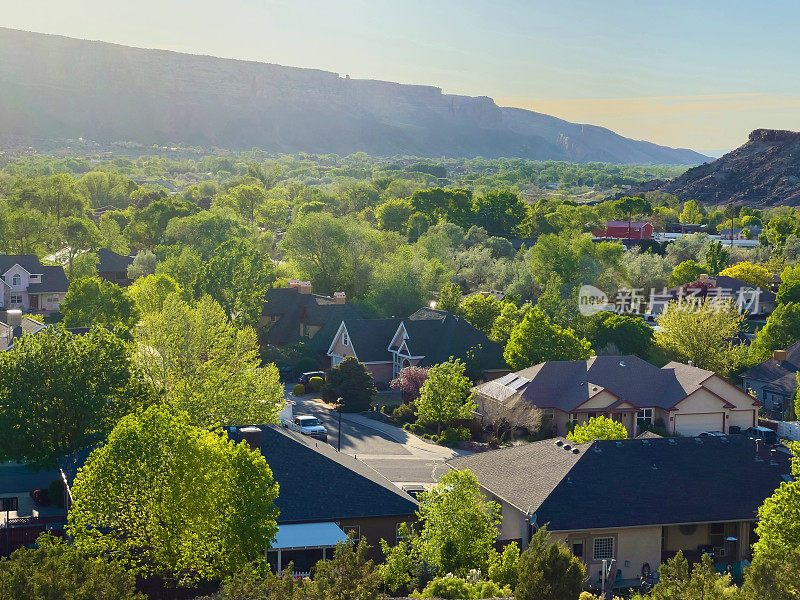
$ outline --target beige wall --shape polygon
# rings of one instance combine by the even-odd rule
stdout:
[[[698,545],[704,545],[709,543],[709,524],[697,524],[695,532],[687,536],[682,532],[680,526],[666,526],[664,529],[664,550],[669,551],[688,550],[686,549],[696,550]]]
[[[332,355],[336,355],[344,357],[354,356],[354,353],[351,342],[346,345],[342,344],[342,334],[340,333],[334,341],[333,346],[331,352]]]
[[[528,526],[524,514],[516,507],[491,494],[487,489],[481,487],[480,490],[488,500],[496,502],[501,506],[501,519],[500,530],[497,540],[520,540],[520,547],[525,550],[528,545]]]

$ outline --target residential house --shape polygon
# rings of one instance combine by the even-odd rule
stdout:
[[[0,351],[4,351],[9,349],[13,346],[14,340],[20,337],[25,333],[36,333],[46,328],[46,325],[27,316],[23,316],[21,310],[17,309],[10,309],[4,310],[0,309]]]
[[[56,313],[67,292],[68,282],[62,266],[43,266],[36,255],[10,255],[0,254],[0,308],[9,308],[45,314]]]
[[[746,282],[727,276],[710,276],[703,273],[697,281],[707,285],[698,286],[696,290],[690,289],[684,290],[682,286],[671,288],[663,292],[651,295],[650,314],[658,315],[668,303],[680,298],[703,297],[710,297],[722,299],[731,299],[741,311],[746,312],[752,316],[765,316],[771,313],[776,307],[776,294],[771,291],[760,288]]]
[[[131,284],[133,282],[128,278],[127,269],[133,262],[134,257],[130,256],[124,256],[105,248],[101,248],[96,253],[98,257],[97,269],[99,277],[105,280],[123,287]]]
[[[619,587],[637,586],[642,572],[656,569],[680,550],[691,563],[699,560],[702,553],[710,553],[721,570],[730,563],[733,574],[741,576],[743,561],[750,558],[758,507],[784,481],[791,480],[788,454],[769,449],[741,434],[717,437],[604,440],[575,445],[562,437],[453,459],[447,464],[456,470],[469,469],[477,476],[482,493],[500,504],[502,517],[499,539],[505,542],[516,541],[525,549],[533,533],[545,524],[552,537],[563,542],[586,566],[590,581],[599,581],[602,561],[615,559]]]
[[[786,411],[794,401],[797,388],[797,374],[800,370],[800,340],[785,350],[775,350],[771,358],[749,369],[742,374],[742,385],[744,389],[753,392],[756,398],[763,403],[765,411],[771,416],[780,420]]]
[[[719,231],[720,238],[724,240],[729,240],[756,239],[762,233],[763,229],[761,225],[752,225],[742,228],[724,228]]]
[[[593,232],[594,237],[624,239],[651,239],[653,236],[653,226],[649,222],[641,221],[608,221],[605,228]]]
[[[266,294],[259,323],[265,343],[276,346],[283,346],[293,344],[305,339],[309,340],[314,348],[323,355],[328,348],[339,325],[345,319],[361,319],[365,316],[361,309],[348,302],[344,292],[336,292],[333,297],[314,294],[311,283],[306,281],[290,280],[287,288],[270,289]]]
[[[366,319],[348,319],[341,322],[327,351],[334,367],[346,357],[355,357],[368,368],[376,382],[387,383],[396,378],[402,368],[409,366],[430,366],[447,361],[450,357],[459,358],[478,365],[490,377],[507,371],[501,347],[467,321],[442,310],[423,308],[406,318]]]
[[[756,425],[760,402],[722,377],[712,372],[672,361],[661,369],[633,355],[621,356],[596,356],[586,360],[545,362],[477,386],[473,390],[478,412],[488,420],[521,415],[537,409],[551,426],[553,435],[566,435],[572,425],[586,422],[588,418],[602,415],[623,423],[631,438],[653,426],[662,426],[670,433],[693,435],[706,431],[728,432],[733,425],[742,429]]]

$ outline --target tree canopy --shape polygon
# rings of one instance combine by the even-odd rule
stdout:
[[[582,360],[590,358],[593,354],[590,343],[584,339],[577,337],[571,329],[565,329],[554,323],[538,308],[532,308],[527,314],[521,323],[512,331],[504,352],[505,360],[512,369],[520,370],[539,363],[552,360]]]
[[[82,278],[72,282],[64,299],[60,306],[60,310],[64,316],[63,322],[65,327],[72,328],[90,327],[96,325],[105,326],[112,329],[119,327],[126,331],[131,329],[139,321],[140,312],[134,301],[116,284],[96,278]]]
[[[583,424],[576,425],[572,432],[568,433],[566,438],[578,444],[586,443],[595,440],[616,440],[627,439],[628,435],[626,430],[623,424],[600,414],[599,416],[589,418],[587,422]]]

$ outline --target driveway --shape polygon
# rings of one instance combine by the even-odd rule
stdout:
[[[342,413],[341,442],[341,451],[356,457],[399,486],[431,486],[448,468],[443,461],[467,453],[433,444],[393,425],[372,419],[360,414]],[[328,430],[328,442],[335,448],[338,444],[338,423],[339,413],[320,401],[307,397],[293,396],[287,386],[286,398],[295,403],[294,414],[309,414],[318,418]]]

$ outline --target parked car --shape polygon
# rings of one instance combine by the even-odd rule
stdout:
[[[327,430],[316,417],[308,415],[299,415],[290,419],[282,419],[281,424],[283,427],[322,441],[327,443]]]
[[[724,437],[725,435],[723,432],[719,431],[705,431],[698,434],[697,437]]]
[[[299,379],[299,383],[305,386],[308,386],[312,377],[320,377],[324,382],[326,378],[326,375],[324,371],[314,371],[312,372],[307,372],[303,373]]]
[[[773,446],[778,444],[779,440],[776,432],[768,428],[759,426],[757,427],[751,427],[744,430],[743,433],[753,439],[764,441],[767,444]]]

